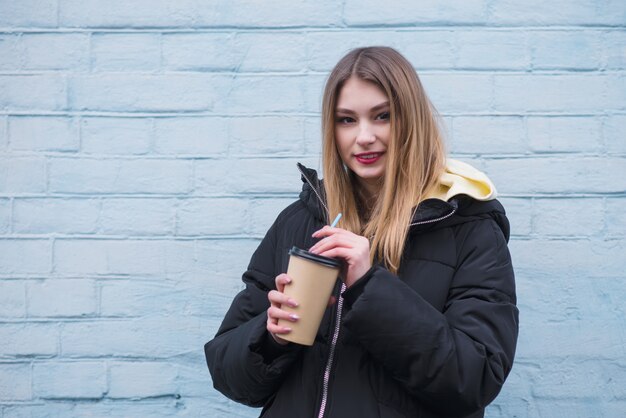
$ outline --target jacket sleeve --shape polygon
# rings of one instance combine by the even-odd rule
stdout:
[[[439,312],[399,278],[380,266],[372,268],[364,277],[343,294],[347,311],[344,317],[344,326],[350,330],[375,359],[422,404],[434,412],[446,416],[465,416],[483,408],[494,399],[499,392],[512,366],[518,332],[518,311],[516,307],[514,276],[510,256],[504,236],[493,220],[480,220],[463,225],[457,236],[458,262],[443,312]],[[426,280],[438,280],[435,276]]]
[[[262,406],[276,391],[286,370],[298,356],[299,348],[294,345],[280,346],[273,341],[266,330],[267,310],[269,303],[267,296],[268,291],[275,288],[275,241],[277,221],[270,229],[253,255],[248,268],[243,277],[245,288],[234,299],[214,339],[204,345],[206,360],[216,389],[231,399],[250,406]]]

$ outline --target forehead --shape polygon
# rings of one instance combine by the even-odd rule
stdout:
[[[352,76],[345,82],[339,91],[337,99],[337,108],[348,108],[352,109],[356,107],[368,109],[388,100],[385,92],[372,82],[363,80],[357,77]]]

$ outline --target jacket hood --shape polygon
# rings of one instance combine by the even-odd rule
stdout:
[[[496,188],[489,178],[482,172],[467,163],[452,159],[447,159],[445,171],[440,175],[438,184],[427,196],[427,198],[434,198],[445,201],[449,201],[454,197],[460,195],[466,195],[480,201],[486,201],[495,199],[497,194]]]

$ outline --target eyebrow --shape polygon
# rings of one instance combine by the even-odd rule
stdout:
[[[379,104],[371,108],[370,111],[372,113],[389,106],[389,101],[385,101],[385,102]],[[349,109],[340,108],[336,108],[336,112],[339,113],[351,114],[355,114],[355,112]]]

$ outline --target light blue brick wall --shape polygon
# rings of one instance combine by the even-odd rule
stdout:
[[[201,347],[215,332],[233,296],[242,286],[239,278],[256,246],[277,213],[297,195],[300,185],[296,161],[319,167],[319,114],[323,84],[328,71],[350,47],[383,43],[398,48],[415,66],[443,119],[451,154],[486,171],[498,187],[512,223],[511,250],[516,269],[522,324],[516,364],[502,393],[488,409],[488,417],[622,417],[626,412],[626,275],[626,3],[622,0],[484,0],[424,1],[238,0],[200,1],[0,0],[0,418],[105,417],[254,417],[259,411],[236,405],[213,390]]]

